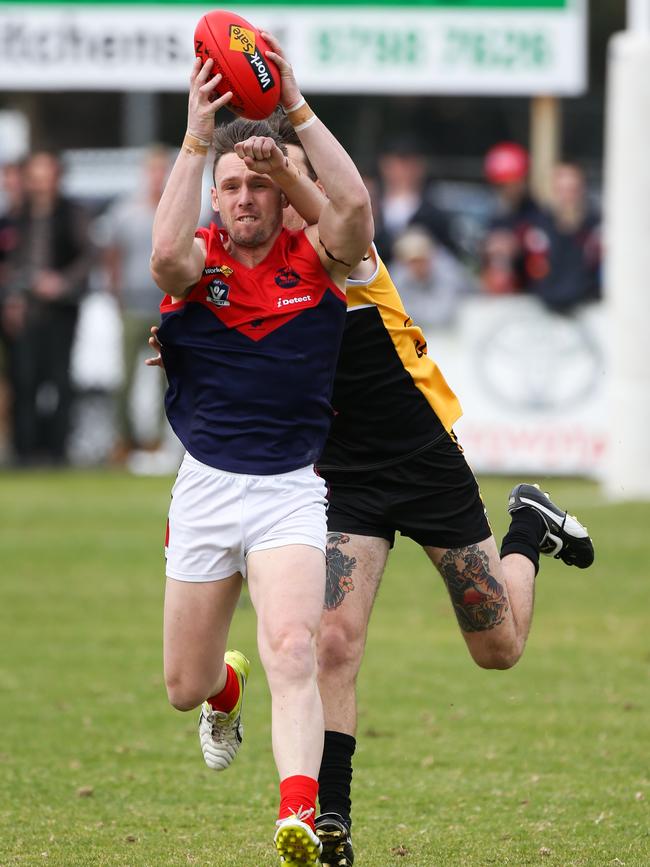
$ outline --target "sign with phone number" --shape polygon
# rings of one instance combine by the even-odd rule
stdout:
[[[305,92],[335,93],[452,94],[528,95],[533,94],[578,95],[586,88],[585,0],[452,0],[446,5],[421,0],[417,5],[399,7],[383,1],[371,7],[331,1],[323,5],[306,5],[300,0],[284,5],[238,5],[237,13],[279,36]],[[164,2],[152,13],[152,3],[0,3],[0,83],[5,90],[33,90],[56,89],[185,91],[193,54],[193,30],[198,19],[213,6]]]

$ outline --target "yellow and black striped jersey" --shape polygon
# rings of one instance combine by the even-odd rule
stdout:
[[[375,253],[377,267],[372,277],[365,281],[349,279],[347,287],[347,318],[335,377],[332,404],[335,413],[329,437],[318,465],[323,468],[365,468],[393,462],[428,445],[450,430],[462,413],[460,405],[435,362],[429,357],[423,332],[409,317],[387,269]]]

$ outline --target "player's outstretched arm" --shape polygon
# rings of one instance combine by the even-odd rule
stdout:
[[[202,67],[198,57],[193,66],[190,82],[187,132],[157,209],[153,229],[153,247],[151,259],[151,272],[158,286],[165,292],[175,297],[181,297],[200,279],[205,260],[205,245],[194,236],[200,215],[203,171],[214,129],[214,118],[216,111],[228,102],[232,95],[230,91],[214,101],[209,99],[221,79],[220,74],[209,79],[213,61],[209,59]]]
[[[243,142],[235,144],[235,151],[245,163],[249,170],[268,175],[280,186],[288,201],[303,218],[308,226],[318,223],[326,198],[310,178],[301,173],[299,169],[270,137],[253,136]]]
[[[370,197],[357,168],[343,147],[309,107],[302,96],[290,65],[283,55],[279,44],[272,35],[262,32],[263,36],[274,49],[266,54],[280,68],[282,84],[281,102],[327,195],[327,201],[321,211],[317,226],[307,230],[318,251],[324,266],[333,273],[345,278],[365,254],[373,238],[374,230]]]

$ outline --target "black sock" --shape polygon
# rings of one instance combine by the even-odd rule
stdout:
[[[351,803],[352,759],[356,746],[356,739],[352,736],[344,733],[333,731],[325,731],[323,756],[318,780],[319,784],[319,797],[320,813],[338,813],[350,826],[351,822]]]
[[[541,515],[531,507],[524,507],[512,513],[510,528],[503,539],[501,547],[501,557],[513,553],[519,553],[526,557],[533,563],[536,575],[539,569],[539,548],[546,533],[547,528]]]

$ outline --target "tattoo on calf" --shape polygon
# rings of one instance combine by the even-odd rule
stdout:
[[[439,565],[439,570],[447,586],[458,622],[464,632],[477,632],[490,630],[502,623],[508,610],[508,601],[501,584],[489,573],[489,558],[476,544],[467,547],[448,550],[443,556]]]
[[[329,533],[327,542],[325,608],[329,610],[333,610],[340,606],[346,595],[354,590],[354,584],[352,580],[352,573],[357,564],[356,558],[349,556],[342,551],[339,546],[350,541],[349,536],[339,533]]]

